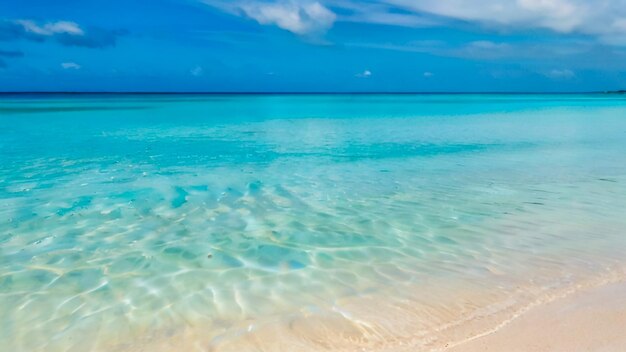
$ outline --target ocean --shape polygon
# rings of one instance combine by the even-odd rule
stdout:
[[[2,351],[188,351],[416,349],[433,350],[487,333],[532,306],[586,287],[626,278],[626,96],[606,94],[290,94],[175,94],[78,94],[0,95],[0,346]]]

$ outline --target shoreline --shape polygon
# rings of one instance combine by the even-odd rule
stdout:
[[[626,335],[623,330],[626,325],[626,282],[621,281],[590,288],[586,288],[561,298],[533,307],[492,332],[470,339],[445,349],[442,351],[455,352],[505,351],[614,351],[626,349]]]
[[[231,351],[280,351],[284,350],[303,351],[367,351],[388,352],[395,351],[452,352],[507,351],[519,352],[566,351],[613,351],[626,349],[626,337],[623,333],[623,328],[626,324],[626,281],[622,271],[614,271],[609,277],[602,275],[586,282],[581,281],[557,292],[544,292],[545,296],[514,309],[507,308],[488,314],[478,314],[468,320],[456,321],[429,331],[420,329],[418,317],[427,313],[428,306],[416,307],[411,304],[400,304],[381,301],[381,297],[377,295],[350,303],[345,311],[340,304],[323,314],[313,312],[294,314],[287,321],[280,319],[264,324],[252,321],[209,338],[204,329],[193,329],[182,331],[172,336],[161,336],[147,344],[135,345],[131,348],[114,348],[110,350],[142,352],[146,351],[169,352],[184,346],[184,350]],[[379,315],[381,311],[385,311],[384,318]]]

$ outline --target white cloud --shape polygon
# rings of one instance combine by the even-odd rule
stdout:
[[[499,31],[504,30],[508,32],[541,29],[567,34],[581,34],[595,37],[602,43],[616,45],[626,45],[626,0],[419,0],[213,0],[199,0],[232,14],[251,18],[264,25],[274,25],[299,35],[322,34],[332,27],[336,21],[358,22],[410,27],[438,26],[442,25],[453,26],[460,21]]]
[[[372,76],[372,72],[369,70],[364,70],[363,72],[359,73],[356,74],[355,77],[362,78],[368,78]]]
[[[539,60],[571,57],[590,53],[598,51],[599,46],[587,40],[563,40],[556,42],[531,41],[507,43],[505,42],[477,41],[456,44],[452,44],[441,41],[423,40],[404,43],[349,43],[345,45],[377,49],[409,52],[426,53],[439,56],[452,57],[479,60],[497,60],[516,59]]]
[[[546,76],[553,79],[570,79],[575,77],[575,73],[572,71],[568,69],[554,69],[547,72],[545,72],[545,77]]]
[[[202,67],[200,66],[196,66],[190,70],[191,75],[198,77],[203,75],[204,71]]]
[[[562,33],[578,33],[596,36],[605,41],[609,41],[618,36],[626,35],[626,28],[622,27],[623,20],[626,16],[626,0],[599,0],[595,1],[585,0],[379,0],[407,11],[417,13],[426,13],[451,19],[513,29],[547,29]]]
[[[319,2],[315,1],[282,0],[272,1],[255,1],[237,0],[233,1],[215,0],[204,0],[205,3],[231,13],[245,16],[255,20],[259,23],[265,25],[274,25],[280,28],[299,35],[316,35],[325,33],[328,29],[332,27],[337,17],[335,13],[330,10]]]
[[[470,42],[458,48],[451,49],[449,55],[454,56],[478,59],[496,59],[511,56],[516,56],[520,54],[518,48],[508,43],[500,43],[482,40],[480,41],[476,41]]]
[[[585,12],[589,11],[589,0],[581,0],[383,0],[401,8],[412,11],[423,12],[445,17],[467,21],[472,21],[510,26],[531,27],[542,27],[567,32],[580,25]]]
[[[71,69],[78,70],[82,68],[82,66],[74,62],[65,62],[60,64],[63,69]]]
[[[57,34],[65,34],[81,36],[84,35],[84,32],[77,23],[68,21],[49,22],[41,26],[35,22],[31,20],[18,20],[14,22],[23,27],[25,31],[36,34],[46,36],[51,36]]]

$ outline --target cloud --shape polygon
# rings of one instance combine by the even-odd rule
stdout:
[[[232,14],[241,15],[253,19],[263,25],[273,25],[296,34],[304,36],[320,35],[325,33],[328,29],[332,27],[336,19],[337,15],[319,2],[315,1],[279,0],[273,1],[205,0],[204,2],[210,5],[221,9]]]
[[[452,19],[489,24],[530,28],[546,28],[564,32],[568,32],[582,24],[584,13],[590,10],[586,0],[385,0],[385,1],[405,10],[430,14]]]
[[[202,76],[204,72],[203,68],[199,66],[196,66],[190,70],[190,74],[197,77]]]
[[[42,26],[38,25],[34,21],[30,20],[18,20],[14,22],[21,25],[26,32],[44,36],[52,36],[56,34],[62,34],[77,35],[81,36],[84,35],[84,31],[74,22],[66,21],[62,21],[47,23]]]
[[[368,78],[372,76],[372,72],[369,70],[364,70],[363,72],[359,73],[356,74],[355,77],[360,78]]]
[[[620,0],[419,0],[227,0],[200,0],[210,5],[232,14],[251,18],[264,25],[274,25],[297,34],[323,33],[330,29],[335,22],[342,21],[381,24],[394,26],[415,27],[448,25],[467,26],[472,25],[497,31],[549,30],[557,33],[568,34],[579,34],[591,36],[606,44],[617,45],[626,45],[626,0]]]
[[[588,40],[567,40],[563,39],[556,42],[552,41],[543,42],[534,40],[523,42],[519,41],[511,43],[482,40],[456,44],[435,40],[424,40],[401,43],[349,43],[345,45],[368,48],[409,52],[424,53],[438,56],[453,57],[475,60],[504,60],[511,59],[538,60],[555,59],[579,56],[602,51],[603,47]]]
[[[62,68],[67,70],[68,69],[78,70],[81,69],[81,65],[78,64],[74,62],[63,62],[65,63],[61,63]]]
[[[555,79],[570,79],[575,77],[575,73],[572,71],[568,69],[554,69],[544,73],[544,75],[550,78]]]
[[[19,19],[21,20],[0,20],[0,41],[6,41],[23,39],[41,42],[48,40],[55,40],[59,43],[65,46],[74,46],[92,48],[102,48],[115,46],[118,37],[125,34],[125,31],[115,30],[106,30],[98,28],[93,28],[85,29],[76,23],[69,21],[59,21],[40,24],[32,20]]]
[[[498,27],[515,30],[540,29],[546,29],[561,33],[577,33],[595,36],[606,42],[615,41],[626,34],[626,4],[624,0],[601,0],[597,1],[581,0],[378,0],[377,3],[383,3],[409,13],[435,16],[441,18],[478,24],[489,27]]]
[[[405,44],[389,46],[388,49],[403,51],[410,51],[434,54],[439,56],[458,57],[472,59],[487,59],[491,60],[512,57],[526,57],[527,52],[518,45],[514,45],[507,43],[501,43],[484,40],[475,41],[454,45],[445,42],[437,41],[431,41],[424,40],[420,41],[416,41]]]

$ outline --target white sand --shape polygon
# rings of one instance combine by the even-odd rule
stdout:
[[[537,352],[548,351],[552,352],[601,351],[626,351],[626,283],[617,283],[578,292],[571,296],[549,303],[535,307],[495,332],[482,337],[471,340],[446,350],[450,352],[504,351],[511,352]]]

